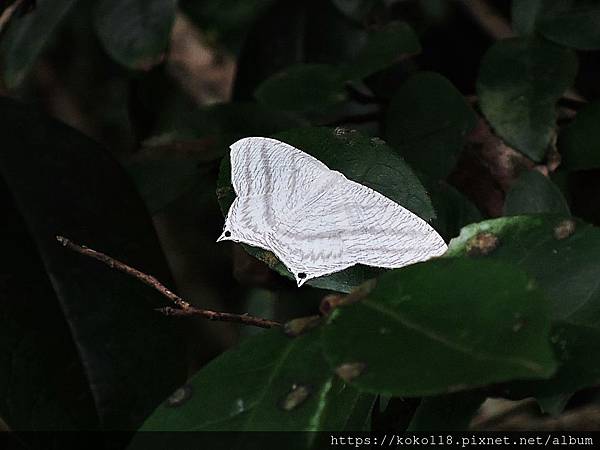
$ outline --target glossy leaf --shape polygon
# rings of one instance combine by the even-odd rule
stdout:
[[[600,168],[600,130],[598,126],[600,119],[600,102],[596,101],[588,104],[581,108],[572,123],[565,127],[559,136],[558,145],[562,158],[562,164],[566,169],[573,170],[582,170]]]
[[[323,332],[325,354],[331,366],[339,371],[350,364],[362,368],[344,378],[361,390],[387,395],[416,396],[444,394],[513,379],[547,378],[553,374],[556,366],[549,343],[550,322],[547,303],[540,291],[524,273],[508,265],[491,261],[454,258],[441,258],[389,272],[379,277],[375,289],[364,299],[351,305],[334,310]]]
[[[279,73],[264,81],[256,90],[255,97],[264,104],[283,110],[307,113],[322,112],[329,109],[345,100],[347,96],[344,87],[344,78],[342,74],[336,67],[324,64],[305,64],[293,66]]]
[[[459,91],[445,78],[433,72],[422,72],[408,79],[393,96],[385,119],[386,138],[389,143],[399,150],[409,163],[419,170],[437,178],[445,178],[453,168],[464,143],[466,134],[477,124],[477,116]]]
[[[567,216],[570,214],[568,205],[559,188],[547,177],[536,170],[533,170],[522,173],[515,182],[507,194],[504,207],[504,215],[536,214],[539,213],[552,213],[561,214]]]
[[[166,400],[146,421],[140,431],[301,431],[348,430],[349,420],[358,414],[362,419],[352,424],[360,429],[370,413],[374,397],[362,394],[341,382],[329,368],[322,355],[318,329],[296,337],[287,336],[279,329],[273,329],[248,338],[235,348],[225,352],[201,370],[182,388]],[[310,441],[315,435],[305,435],[299,437]],[[184,398],[179,402],[174,401],[180,393]]]
[[[171,320],[156,313],[153,309],[165,303],[155,292],[142,285],[138,281],[58,245],[55,236],[61,234],[73,240],[105,252],[159,278],[169,284],[170,275],[150,220],[140,199],[120,167],[100,146],[74,130],[12,100],[0,99],[0,132],[4,137],[3,150],[0,154],[0,172],[37,247],[60,308],[59,319],[48,317],[47,328],[56,328],[56,336],[65,336],[62,328],[66,322],[94,401],[95,410],[102,428],[135,428],[161,399],[179,383],[184,375],[184,357],[176,326]],[[36,297],[36,302],[53,301],[48,298]],[[141,352],[140,348],[152,348],[152,352]],[[3,367],[0,372],[12,369]]]
[[[393,22],[374,32],[369,35],[365,44],[353,61],[344,68],[345,77],[352,79],[359,79],[364,78],[389,66],[398,61],[402,56],[418,54],[421,50],[418,38],[413,30],[407,23],[401,22]]]
[[[469,226],[463,229],[459,238],[451,241],[448,256],[468,255],[468,248],[476,236],[493,234],[498,240],[498,246],[484,258],[503,261],[520,267],[533,277],[549,302],[551,317],[556,324],[550,339],[560,365],[556,375],[545,381],[511,383],[509,390],[512,395],[523,397],[533,395],[545,397],[562,393],[573,392],[581,388],[598,384],[600,380],[600,366],[591,355],[598,354],[600,322],[600,293],[598,289],[599,269],[596,256],[600,250],[600,230],[583,222],[558,216],[519,216],[492,220]]]
[[[346,16],[355,20],[363,20],[377,5],[381,3],[381,0],[331,0],[338,10]]]
[[[481,64],[477,84],[477,90],[482,111],[496,133],[510,146],[520,151],[535,161],[542,161],[554,135],[556,118],[555,103],[568,87],[572,85],[577,69],[577,60],[574,52],[543,41],[526,38],[516,38],[499,41],[486,52]]]
[[[39,55],[51,39],[55,31],[77,0],[38,0],[35,9],[22,17],[13,17],[6,31],[2,36],[0,47],[1,63],[4,81],[9,88],[13,88],[20,84],[29,72]]]
[[[99,0],[94,9],[94,25],[98,36],[108,54],[119,63],[132,69],[141,70],[146,70],[161,61],[166,50],[175,16],[176,0]]]
[[[469,248],[473,248],[474,238],[480,235],[494,235],[499,243],[486,257],[517,265],[534,278],[550,302],[552,318],[586,326],[597,326],[600,322],[600,292],[597,288],[597,281],[600,277],[600,268],[597,264],[596,256],[600,250],[600,229],[580,221],[558,216],[517,216],[486,221],[463,228],[459,237],[451,241],[447,256],[461,256],[469,253]]]
[[[426,220],[431,219],[434,214],[428,195],[420,182],[405,162],[390,148],[381,141],[369,138],[355,131],[321,128],[302,128],[276,134],[275,138],[299,148],[322,161],[330,168],[344,173],[348,178],[368,186],[400,204]],[[316,287],[344,292],[348,292],[366,280],[375,276],[383,270],[364,266],[355,266],[341,272],[309,281],[308,284]],[[226,214],[235,197],[230,179],[231,168],[227,157],[221,167],[217,192],[222,211]],[[250,253],[263,261],[281,274],[291,278],[289,271],[282,265],[272,253],[265,250],[244,246]]]

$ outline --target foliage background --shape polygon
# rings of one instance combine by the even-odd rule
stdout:
[[[95,429],[280,430],[598,429],[598,408],[600,296],[598,288],[600,161],[598,60],[600,7],[591,1],[318,0],[301,2],[281,0],[42,0],[2,2],[0,46],[1,94],[0,195],[3,257],[0,268],[0,427],[15,430]],[[233,194],[228,178],[228,144],[248,135],[276,136],[314,154],[332,167],[394,199],[427,220],[451,243],[447,257],[392,272],[357,266],[297,290],[278,261],[268,251],[214,243]],[[361,299],[318,320],[293,322],[293,336],[228,324],[161,316],[154,310],[166,301],[134,280],[57,246],[57,233],[107,253],[157,277],[198,307],[258,315],[282,321],[318,314],[321,300],[335,301],[374,276],[378,279],[352,295]],[[317,445],[307,437],[304,449]]]

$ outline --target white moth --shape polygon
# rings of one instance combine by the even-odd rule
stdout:
[[[231,181],[237,197],[231,206],[226,218],[223,232],[217,241],[232,240],[272,251],[293,274],[299,287],[310,279],[340,271],[356,264],[387,268],[397,268],[442,255],[447,249],[444,240],[427,222],[378,192],[348,179],[341,173],[330,169],[317,159],[292,146],[274,139],[259,137],[248,137],[235,142],[231,147]]]

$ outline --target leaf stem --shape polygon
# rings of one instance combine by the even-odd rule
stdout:
[[[62,245],[70,250],[80,254],[97,260],[105,264],[111,268],[129,275],[154,289],[175,304],[179,308],[165,307],[157,310],[167,316],[198,316],[211,320],[237,323],[265,328],[270,328],[282,325],[279,322],[246,314],[238,314],[214,311],[193,307],[186,301],[174,293],[162,284],[154,277],[138,270],[99,251],[77,244],[62,236],[56,236],[56,240]]]

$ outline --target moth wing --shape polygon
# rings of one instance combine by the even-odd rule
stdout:
[[[311,183],[321,175],[329,171],[328,167],[317,159],[290,145],[274,139],[261,137],[250,137],[239,140],[230,146],[231,150],[230,156],[232,172],[231,177],[232,184],[236,193],[239,197],[244,197],[270,194],[273,195],[283,195],[308,189]]]
[[[299,286],[307,280],[339,271],[356,264],[356,256],[347,251],[344,245],[344,234],[350,232],[356,224],[352,217],[352,210],[340,195],[339,185],[334,185],[315,194],[310,200],[305,202],[291,214],[281,220],[277,227],[268,237],[270,248],[295,276]]]
[[[356,214],[361,217],[357,222],[356,228],[351,234],[343,236],[345,247],[357,257],[359,263],[371,266],[389,268],[396,268],[423,261],[435,257],[440,256],[447,250],[447,246],[443,239],[425,220],[381,194],[361,184],[348,180],[343,189],[343,197],[355,206]]]

